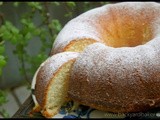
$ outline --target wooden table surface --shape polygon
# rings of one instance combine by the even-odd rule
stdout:
[[[34,107],[34,103],[32,99],[32,98],[31,94],[25,101],[15,114],[11,117],[14,118],[32,118],[29,114],[33,107]],[[33,117],[39,118],[43,118],[43,116],[39,113],[35,114]]]

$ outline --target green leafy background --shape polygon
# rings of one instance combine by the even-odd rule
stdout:
[[[0,2],[0,78],[0,83],[1,87],[0,94],[0,105],[1,105],[7,102],[6,95],[6,89],[14,87],[20,84],[27,84],[29,89],[31,84],[32,78],[35,72],[41,63],[47,58],[52,47],[54,41],[57,35],[66,23],[70,20],[84,12],[93,8],[101,6],[109,2]],[[12,64],[16,64],[17,63],[16,68],[18,68],[19,75],[20,79],[18,82],[13,82],[16,80],[9,77],[14,71],[7,70],[7,74],[5,68],[6,67]],[[16,13],[15,12],[19,13],[21,9],[21,14],[17,16],[16,25],[12,20],[11,15]],[[0,110],[0,114],[5,117],[9,117],[7,113],[4,109]],[[8,55],[6,51],[11,49],[8,45],[12,46],[12,52],[13,56]],[[9,61],[14,55],[17,61],[13,61],[10,64]],[[8,77],[8,79],[4,79],[6,74]],[[10,10],[9,14],[5,12]],[[32,44],[32,48],[28,47]],[[8,9],[12,7],[12,10]],[[7,86],[4,84],[6,82]]]

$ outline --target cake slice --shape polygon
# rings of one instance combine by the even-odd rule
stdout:
[[[66,102],[70,100],[69,99],[67,96],[68,87],[68,83],[70,78],[70,69],[79,53],[75,52],[63,52],[54,55],[50,57],[40,65],[40,66],[35,74],[33,78],[32,84],[32,88],[34,92],[33,97],[34,103],[35,101],[35,106],[33,109],[34,112],[41,112],[44,117],[50,118],[57,114],[62,105]]]

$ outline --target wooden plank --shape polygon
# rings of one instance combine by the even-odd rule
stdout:
[[[12,117],[13,118],[34,118],[32,117],[36,118],[34,117],[38,118],[42,118],[44,117],[40,114],[42,113],[37,113],[35,114],[31,117],[29,114],[32,109],[33,109],[34,105],[34,103],[32,99],[32,96],[30,95],[18,110]]]

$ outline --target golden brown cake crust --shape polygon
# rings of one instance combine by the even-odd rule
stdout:
[[[91,106],[97,109],[102,110],[113,112],[138,112],[138,111],[150,109],[150,108],[160,106],[160,48],[159,43],[160,45],[160,37],[149,42],[145,45],[138,46],[134,48],[116,48],[108,47],[103,44],[99,43],[95,43],[87,47],[82,54],[79,55],[74,64],[72,69],[71,78],[69,82],[69,97],[74,100],[79,102],[85,105]]]

